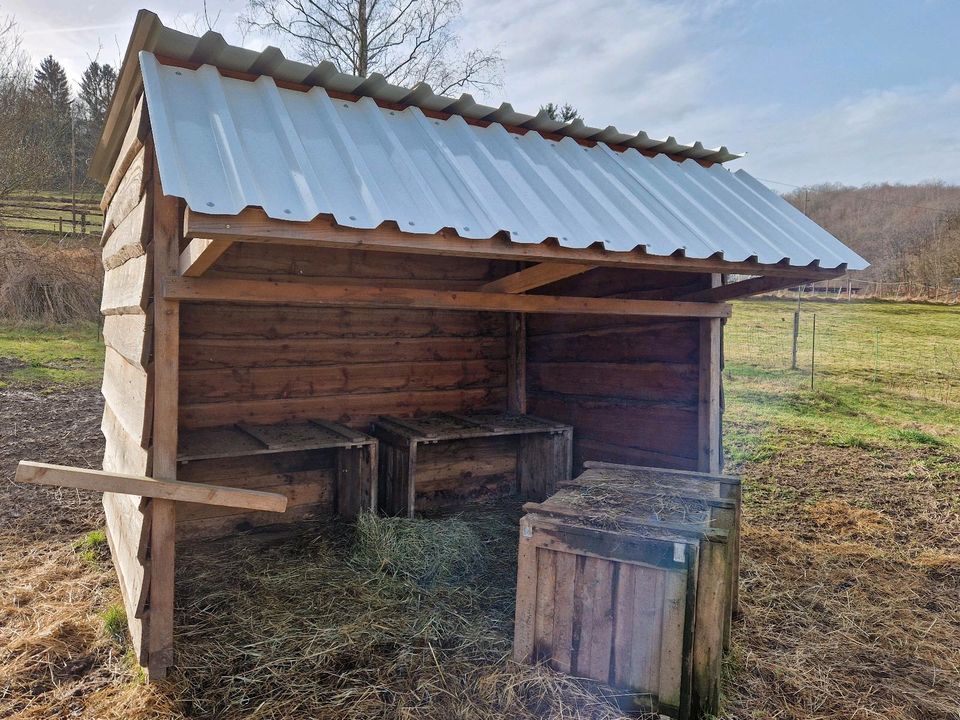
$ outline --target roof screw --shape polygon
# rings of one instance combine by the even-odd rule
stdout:
[[[350,215],[349,218],[351,220],[356,220],[356,216],[352,215]]]
[[[182,74],[182,72],[180,71],[175,71],[175,74],[179,76],[183,75]]]
[[[434,123],[436,125],[440,125],[440,122],[435,120]]]
[[[209,201],[205,204],[209,207],[214,207],[215,204],[212,202]]]
[[[347,103],[343,103],[343,107],[346,108],[350,107],[349,106]]]
[[[470,229],[470,227],[469,226],[465,226],[462,228],[466,231],[469,231]]]
[[[568,239],[567,237],[563,237],[561,238],[563,241],[567,241]]]
[[[415,225],[415,222],[413,221],[408,221],[408,225],[413,226]]]
[[[394,116],[395,114],[395,112],[394,111],[390,111],[389,115]]]
[[[289,209],[284,209],[283,213],[284,212],[286,214],[291,214],[291,210]]]

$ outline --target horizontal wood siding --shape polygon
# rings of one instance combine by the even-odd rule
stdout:
[[[152,328],[148,307],[152,289],[152,276],[150,204],[145,191],[150,175],[150,153],[143,146],[142,116],[139,107],[126,144],[130,152],[121,156],[106,194],[102,260],[105,270],[101,309],[105,317],[103,333],[106,346],[102,391],[105,403],[101,429],[105,438],[103,470],[134,475],[151,474],[150,434],[152,421],[152,381],[150,363]],[[150,500],[123,493],[103,493],[107,535],[123,598],[134,651],[139,662],[145,665],[149,657],[148,638],[149,612],[147,606],[151,579],[149,538],[152,513]]]
[[[185,429],[238,422],[269,423],[313,417],[334,420],[361,429],[378,416],[504,408],[506,389],[506,325],[504,316],[495,313],[392,309],[320,308],[299,306],[183,303],[180,382],[181,422]],[[474,288],[508,271],[502,264],[479,260],[246,244],[236,244],[220,258],[205,276],[321,282],[358,282],[431,288]]]
[[[577,469],[586,459],[690,469],[696,468],[699,341],[699,321],[681,319],[527,315],[527,382],[528,410],[532,414],[574,425],[574,464]],[[641,299],[669,299],[704,286],[704,277],[691,274],[643,272],[598,268],[580,276],[568,278],[535,291],[543,292]]]

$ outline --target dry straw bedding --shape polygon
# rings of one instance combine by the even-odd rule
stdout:
[[[167,683],[141,686],[123,647],[104,633],[100,612],[120,599],[111,567],[104,560],[83,560],[70,543],[102,522],[95,499],[50,490],[18,488],[4,481],[0,493],[0,718],[123,718],[184,717],[252,718],[620,718],[600,689],[566,679],[544,668],[518,668],[509,661],[517,512],[477,511],[440,523],[385,522],[310,526],[297,537],[266,536],[184,549],[178,571],[178,643],[180,668]],[[960,480],[955,456],[938,466],[939,449],[886,452],[818,446],[799,438],[772,462],[743,467],[746,491],[743,570],[743,617],[735,624],[734,651],[724,687],[727,718],[955,720],[960,716]],[[15,458],[27,455],[78,464],[97,464],[99,403],[92,392],[49,397],[4,393],[0,397],[4,417],[33,416],[48,432],[6,431],[0,445],[0,473],[10,478]]]

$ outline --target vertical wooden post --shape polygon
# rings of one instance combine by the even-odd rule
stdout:
[[[526,375],[526,328],[525,313],[511,313],[507,315],[508,331],[508,353],[507,357],[508,369],[508,388],[507,399],[508,411],[512,413],[526,414],[527,410]]]
[[[176,464],[178,424],[179,302],[164,299],[161,292],[164,278],[177,273],[179,258],[180,219],[178,198],[164,196],[157,172],[152,183],[153,201],[154,304],[154,367],[153,476],[158,479],[176,479]],[[151,543],[148,677],[151,681],[165,677],[168,666],[173,665],[173,632],[176,505],[174,501],[154,499],[152,503]]]
[[[700,319],[700,326],[698,429],[698,470],[702,472],[720,473],[721,447],[720,434],[721,424],[720,401],[721,366],[721,338],[722,328],[720,319]],[[709,287],[717,287],[721,284],[720,275],[712,274]]]

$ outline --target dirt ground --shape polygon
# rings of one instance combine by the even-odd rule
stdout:
[[[824,437],[786,433],[777,438],[778,452],[740,465],[745,487],[741,617],[735,625],[734,651],[725,670],[725,719],[841,720],[882,718],[896,720],[958,720],[960,712],[960,459],[951,448],[906,444],[900,449],[831,445]],[[26,458],[98,467],[102,450],[99,393],[94,389],[47,393],[10,388],[0,390],[0,707],[0,718],[248,717],[242,713],[208,714],[192,711],[205,688],[184,682],[146,687],[139,678],[122,642],[105,632],[107,610],[121,600],[111,565],[100,549],[91,556],[74,545],[89,532],[103,527],[98,497],[10,483],[17,459]],[[188,587],[185,597],[202,606],[202,600]]]

